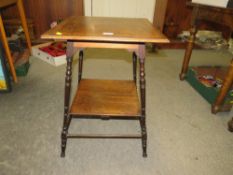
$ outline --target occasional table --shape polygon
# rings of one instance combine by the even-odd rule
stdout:
[[[23,5],[22,0],[1,0],[0,3],[0,10],[2,10],[2,8],[8,7],[8,6],[16,4],[18,9],[24,31],[27,43],[28,48],[31,53],[31,43],[28,30],[26,19],[24,11],[24,9]],[[2,18],[1,11],[0,12],[0,32],[3,44],[5,50],[9,65],[10,69],[14,82],[15,82],[19,81],[17,79],[16,72],[14,66],[13,60],[8,43],[4,27]]]
[[[96,138],[107,139],[105,138],[117,139],[121,138],[128,139],[142,139],[143,157],[147,157],[147,142],[146,119],[146,102],[145,98],[146,94],[145,75],[145,68],[144,64],[145,60],[145,44],[148,43],[169,42],[168,40],[159,30],[155,29],[149,21],[145,19],[96,17],[77,17],[73,16],[65,20],[57,26],[42,35],[43,39],[67,40],[67,63],[65,81],[64,119],[61,137],[62,141],[61,146],[61,157],[65,156],[66,143],[68,138]],[[126,49],[132,52],[133,62],[133,80],[111,80],[89,79],[82,79],[83,59],[84,55],[83,50],[86,48],[101,48]],[[141,128],[141,134],[135,135],[92,135],[70,134],[68,131],[72,118],[93,119],[102,119],[139,120]],[[78,83],[77,92],[70,106],[70,100],[72,65],[72,58],[75,52],[79,51],[79,64]],[[139,58],[140,64],[140,85],[139,96],[137,92],[137,77],[136,79],[137,58]]]

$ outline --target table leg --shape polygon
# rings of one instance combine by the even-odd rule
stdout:
[[[136,85],[137,82],[137,56],[135,52],[133,52],[133,78]]]
[[[180,80],[184,80],[187,72],[188,70],[188,68],[192,52],[194,43],[197,30],[195,26],[190,30],[190,37],[186,47],[185,55],[183,61],[182,69],[180,75]]]
[[[79,68],[78,77],[78,81],[79,83],[82,78],[83,61],[83,50],[80,50],[79,55]]]
[[[140,123],[141,127],[142,141],[143,157],[147,157],[147,139],[146,122],[146,110],[145,112],[146,106],[146,102],[145,98],[146,94],[146,90],[145,69],[144,63],[145,61],[145,45],[141,45],[139,46],[139,50],[140,68],[140,87],[141,105],[141,112]]]
[[[71,85],[72,65],[73,55],[73,51],[72,53],[73,48],[72,44],[68,43],[67,44],[67,65],[66,70],[65,85],[65,89],[64,106],[64,115],[63,128],[61,136],[62,141],[61,144],[61,157],[65,157],[65,152],[67,140],[67,136],[70,123],[71,119],[71,117],[69,114],[70,97]]]
[[[217,113],[220,109],[221,104],[223,103],[224,99],[229,91],[232,85],[233,81],[233,58],[231,61],[231,64],[228,71],[227,76],[226,76],[222,86],[218,95],[215,102],[212,106],[212,113]]]
[[[233,132],[233,117],[228,123],[228,130],[231,132]]]
[[[17,6],[19,11],[19,13],[21,20],[22,24],[26,39],[29,51],[30,51],[30,55],[31,53],[31,43],[29,33],[26,19],[23,5],[22,0],[18,0],[17,2]]]
[[[7,60],[8,58],[8,63],[10,68],[11,74],[15,83],[17,83],[18,80],[17,77],[15,69],[13,60],[10,49],[8,43],[4,27],[2,17],[0,13],[0,31],[3,44],[6,54]]]

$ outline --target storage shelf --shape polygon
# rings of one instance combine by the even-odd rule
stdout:
[[[70,114],[74,116],[78,115],[79,118],[83,116],[83,117],[88,116],[111,116],[111,118],[118,117],[138,117],[141,115],[140,104],[135,83],[134,81],[122,80],[100,80],[86,79],[82,79],[79,85],[71,107]]]

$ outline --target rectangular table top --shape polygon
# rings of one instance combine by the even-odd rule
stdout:
[[[159,30],[155,29],[152,25],[147,19],[125,18],[101,17],[93,17],[73,16],[68,18],[59,24],[42,35],[41,38],[46,39],[52,39],[71,40],[94,41],[119,42],[145,43],[165,43],[169,41]]]

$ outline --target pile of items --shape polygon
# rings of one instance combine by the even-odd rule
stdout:
[[[214,76],[210,75],[201,75],[203,76],[199,76],[198,79],[201,83],[207,87],[212,87],[221,88],[222,86],[223,80],[219,78],[215,78]]]
[[[225,39],[222,37],[222,33],[221,32],[213,31],[203,30],[199,30],[196,35],[195,43],[203,48],[208,49],[217,49],[215,50],[222,49],[228,49],[229,47],[229,42]],[[182,40],[182,41],[186,41],[188,40],[190,36],[190,32],[188,31],[183,31],[182,33],[178,35],[178,38]]]
[[[24,40],[24,38],[22,38],[23,34],[23,30],[22,27],[19,27],[17,31],[15,33],[11,34],[11,36],[7,38],[10,49],[12,53],[15,68],[17,76],[25,76],[27,73],[30,66],[29,62],[30,52],[28,48],[26,46]]]
[[[32,55],[43,61],[48,63],[54,66],[59,66],[66,63],[66,42],[56,41],[52,42],[50,42],[42,44],[37,45],[32,48]],[[63,20],[59,20],[51,23],[50,27],[52,28],[56,26],[56,25],[62,21]]]

